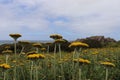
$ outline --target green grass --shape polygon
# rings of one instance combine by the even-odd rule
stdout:
[[[78,56],[76,55],[80,54],[79,58],[83,58],[91,61],[91,63],[86,65],[80,65],[76,63],[73,63],[73,53],[62,52],[62,60],[60,60],[60,56],[59,53],[56,53],[56,55],[54,58],[54,54],[50,53],[51,54],[45,54],[45,59],[41,59],[35,60],[34,59],[33,64],[32,66],[32,61],[27,59],[26,55],[24,54],[23,54],[20,56],[17,55],[16,68],[16,79],[19,80],[78,80],[79,78],[80,72],[79,74],[79,69],[81,69],[81,80],[105,80],[105,67],[101,65],[100,66],[100,61],[109,61],[115,64],[117,66],[113,67],[109,67],[108,70],[109,68],[108,80],[120,80],[120,48],[104,48],[100,49],[91,49],[83,50],[74,54],[74,58],[78,58]],[[13,80],[14,75],[14,63],[15,65],[14,59],[14,55],[10,55],[8,61],[8,62],[11,66],[11,68],[5,71],[6,73],[6,80]],[[0,58],[0,64],[5,63],[5,59],[4,55],[1,55]],[[3,80],[3,71],[4,70],[0,69],[0,80]],[[92,54],[96,52],[99,53],[96,55]],[[32,74],[31,72],[32,70]]]

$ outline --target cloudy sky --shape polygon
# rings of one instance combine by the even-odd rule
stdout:
[[[119,40],[120,38],[120,0],[0,0],[0,40],[6,40],[11,39],[9,36],[10,33],[18,33],[22,34],[22,37],[19,39],[28,40],[46,40],[50,39],[49,36],[51,34],[61,34],[65,39],[74,40],[78,38],[83,38],[91,36],[99,35],[103,35],[106,37],[111,37],[117,39],[115,40]]]

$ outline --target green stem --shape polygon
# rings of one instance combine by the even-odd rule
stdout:
[[[106,75],[105,80],[108,80],[108,68],[106,68]]]
[[[20,53],[22,53],[25,47],[23,45]]]
[[[49,44],[47,48],[47,53],[49,53]]]
[[[8,63],[8,59],[9,55],[6,55],[6,65]]]
[[[35,67],[36,71],[36,80],[38,80],[38,74],[37,63]]]
[[[75,57],[76,49],[75,47],[74,52],[72,56],[72,70],[73,68],[72,73],[72,80],[74,80],[74,74],[75,76],[74,71],[75,66],[74,65],[74,61],[73,61]]]
[[[54,52],[54,57],[56,53],[56,45],[55,43]]]
[[[61,45],[59,43],[59,49],[60,61],[61,59]]]
[[[79,68],[79,80],[81,80],[81,68]]]
[[[4,72],[4,80],[6,80],[6,72]]]
[[[14,47],[15,57],[15,61],[17,60],[16,55],[16,42],[17,40],[15,38],[14,43]],[[16,80],[16,63],[15,63],[14,74],[14,79],[12,80]]]
[[[36,53],[40,52],[39,51],[39,48],[36,48]]]
[[[33,70],[33,61],[31,61],[31,65],[30,76],[30,80],[32,80],[32,76]]]
[[[56,45],[55,43],[54,52],[54,80],[56,80]]]

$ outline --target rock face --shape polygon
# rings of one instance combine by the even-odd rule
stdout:
[[[84,42],[90,45],[90,47],[101,47],[105,45],[110,42],[115,42],[117,41],[113,39],[108,37],[108,38],[103,37],[105,36],[90,36],[92,37],[88,37],[83,39],[78,39],[75,41],[79,41]]]
[[[87,39],[90,40],[95,40],[101,42],[116,42],[116,40],[113,40],[115,39],[108,37],[109,38],[105,38],[104,36],[90,36],[92,37],[88,37],[83,39],[77,39],[77,41],[83,41]]]

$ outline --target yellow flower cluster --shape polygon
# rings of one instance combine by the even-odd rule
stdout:
[[[1,52],[4,54],[11,54],[13,52],[10,50],[6,50]]]
[[[75,59],[72,61],[77,62],[78,62],[82,64],[90,64],[91,62],[89,60],[80,58],[79,59]]]
[[[96,51],[95,51],[91,54],[96,55],[100,52]]]
[[[5,49],[9,49],[11,47],[9,46],[5,46]]]
[[[110,62],[106,62],[108,61],[104,62],[100,62],[100,64],[111,67],[115,67],[115,64],[114,64]]]
[[[58,34],[52,34],[51,36],[50,34],[50,38],[57,39],[62,39],[62,36]]]
[[[11,68],[10,65],[9,65],[5,63],[1,64],[0,63],[0,68],[7,69]]]
[[[22,36],[19,34],[10,34],[8,35],[14,38],[18,38]]]
[[[46,57],[42,54],[31,54],[26,57],[29,59],[44,59]]]
[[[73,42],[68,46],[71,47],[89,47],[89,45],[85,43],[81,42]]]
[[[34,43],[33,46],[39,48],[43,47],[42,46],[42,44],[38,43]]]
[[[52,43],[51,42],[47,42],[46,45],[51,45]]]
[[[66,41],[62,39],[61,39],[57,39],[56,38],[55,43],[62,43]]]
[[[41,48],[40,50],[42,51],[46,51],[46,48]]]
[[[36,51],[31,51],[27,53],[27,55],[36,54]]]

